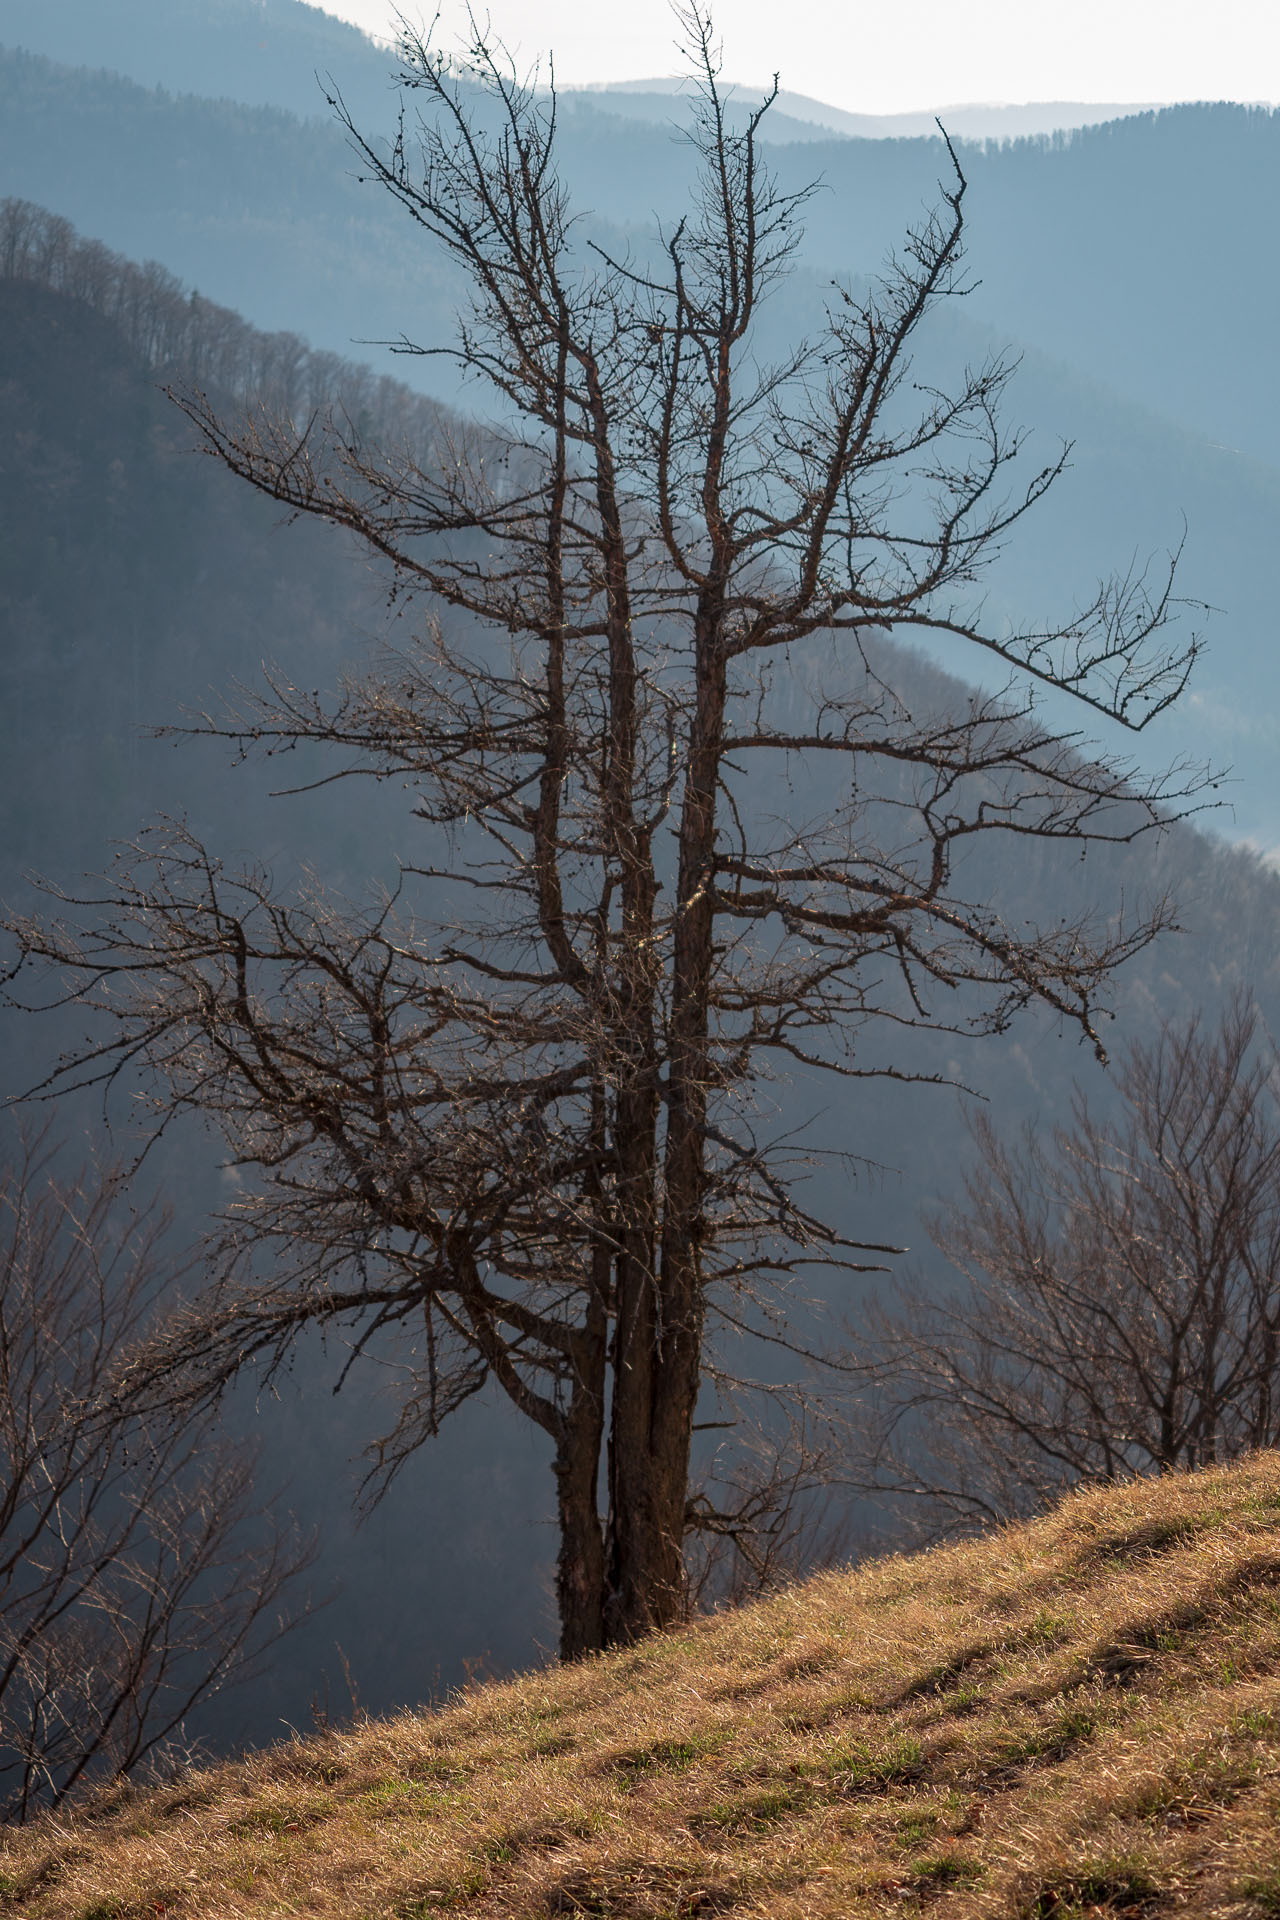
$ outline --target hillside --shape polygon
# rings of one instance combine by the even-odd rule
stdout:
[[[1280,1457],[1269,1452],[1234,1468],[1076,1496],[1041,1521],[975,1543],[826,1574],[768,1601],[586,1663],[467,1692],[446,1707],[289,1743],[151,1791],[107,1792],[77,1813],[3,1836],[3,1911],[43,1920],[270,1914],[396,1920],[573,1914],[641,1920],[715,1914],[820,1920],[918,1911],[1029,1920],[1095,1915],[1267,1916],[1280,1912]]]
[[[370,112],[385,103],[386,53],[357,28],[302,0],[38,0],[0,0],[0,41],[58,58],[72,57],[78,64],[127,73],[149,86],[260,105],[278,105],[305,117],[326,112],[316,73],[340,70],[353,103]]]
[[[852,112],[780,87],[775,112],[763,123],[762,136],[774,144],[828,138],[834,133],[853,138],[935,138],[940,116],[953,138],[972,142],[999,141],[1075,130],[1150,110],[1144,104],[1052,101],[1020,105],[950,105],[926,111],[876,114]],[[562,96],[571,102],[595,105],[661,126],[673,117],[673,97],[681,94],[681,80],[656,78],[590,84],[563,90]],[[751,100],[752,88],[740,84],[733,89],[738,100]],[[48,51],[56,54],[59,47],[43,41]],[[6,17],[0,3],[0,24]]]

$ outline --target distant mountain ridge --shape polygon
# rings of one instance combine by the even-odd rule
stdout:
[[[421,252],[409,230],[355,185],[352,157],[326,106],[315,72],[331,73],[359,126],[388,136],[396,114],[390,53],[297,0],[174,0],[47,0],[0,0],[0,42],[53,45],[53,56],[0,50],[0,193],[39,201],[132,255],[155,257],[267,328],[305,326],[321,345],[432,332],[452,308],[439,261],[429,265],[441,299],[423,325]],[[1280,187],[1280,113],[1224,106],[1170,108],[1051,137],[995,141],[966,148],[974,313],[1004,336],[1040,348],[1217,443],[1274,462],[1280,441],[1280,395],[1270,377],[1275,313],[1280,310],[1280,257],[1262,243]],[[810,204],[801,261],[823,275],[873,272],[933,196],[945,164],[937,139],[856,139],[808,124],[804,143],[774,149],[781,184],[797,188],[817,174],[825,187]],[[663,125],[623,116],[642,96],[619,90],[571,93],[562,123],[564,169],[582,202],[616,231],[647,227],[681,193],[687,156],[670,131],[672,95],[655,100]],[[194,20],[191,58],[164,82],[194,89],[182,102],[157,89],[146,33],[104,32],[103,21],[149,21],[162,11],[179,47],[182,23]],[[303,22],[311,39],[279,30],[279,84],[258,84],[244,48],[254,23]],[[305,245],[340,329],[336,339],[287,284]],[[259,245],[273,269],[250,288],[246,271]],[[90,69],[109,55],[133,80]],[[379,286],[395,281],[398,297],[382,304]],[[198,52],[210,35],[222,49],[216,58]]]
[[[968,103],[894,114],[853,113],[781,87],[771,114],[775,127],[770,137],[777,143],[789,138],[818,139],[834,134],[860,139],[937,138],[939,120],[953,138],[966,141],[1008,140],[1068,132],[1159,109],[1158,103],[1033,102],[1020,104]],[[605,101],[613,111],[659,120],[670,117],[668,102],[688,86],[680,78],[656,78],[564,88],[568,98]],[[747,104],[759,97],[760,89],[746,84],[730,84],[735,99]]]

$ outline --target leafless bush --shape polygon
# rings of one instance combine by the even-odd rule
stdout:
[[[109,1174],[71,1185],[55,1177],[48,1154],[37,1147],[0,1174],[0,1812],[18,1821],[96,1780],[126,1774],[181,1743],[187,1713],[230,1679],[242,1676],[282,1629],[278,1611],[285,1588],[308,1556],[265,1517],[254,1495],[254,1453],[218,1438],[209,1419],[193,1425],[146,1422],[129,1411],[122,1393],[130,1350],[152,1322],[167,1274],[158,1243],[164,1222],[154,1213],[134,1213]]]
[[[933,1525],[963,1524],[1025,1512],[1072,1484],[1209,1464],[1276,1441],[1280,1410],[1280,1113],[1275,1052],[1259,1040],[1257,1014],[1238,999],[1211,1033],[1199,1019],[1164,1027],[1154,1045],[1132,1047],[1118,1076],[1121,1112],[1101,1120],[1079,1096],[1072,1123],[1044,1141],[1032,1127],[1014,1151],[985,1119],[972,1128],[979,1156],[961,1205],[935,1224],[936,1241],[965,1279],[964,1290],[938,1300],[915,1280],[875,1319],[873,1351],[864,1356],[877,1407],[862,1481],[920,1505]]]

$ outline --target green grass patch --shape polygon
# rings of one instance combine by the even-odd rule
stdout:
[[[923,1778],[927,1770],[922,1748],[918,1741],[905,1738],[880,1749],[863,1743],[854,1743],[829,1752],[820,1763],[822,1771],[845,1792],[883,1792],[896,1785],[913,1783]]]
[[[903,1815],[896,1823],[898,1842],[905,1851],[913,1852],[935,1838],[939,1824],[939,1816],[936,1811],[922,1810]]]
[[[1020,1636],[1022,1644],[1052,1650],[1070,1638],[1073,1630],[1072,1622],[1065,1616],[1043,1608],[1034,1617]]]
[[[1099,1714],[1086,1709],[1068,1709],[1042,1725],[1033,1728],[1025,1734],[1011,1739],[998,1750],[998,1758],[1006,1764],[1016,1766],[1042,1761],[1059,1761],[1095,1737],[1100,1721]]]
[[[512,1835],[504,1833],[488,1837],[475,1849],[477,1860],[486,1866],[504,1866],[513,1864],[517,1858],[520,1850],[519,1842]]]
[[[973,1883],[984,1877],[986,1869],[980,1864],[954,1853],[944,1853],[918,1859],[912,1863],[912,1871],[922,1891],[935,1891],[950,1887]]]
[[[1246,1710],[1233,1717],[1230,1730],[1237,1736],[1258,1739],[1280,1736],[1280,1712],[1255,1708]]]
[[[363,1810],[374,1817],[426,1817],[446,1811],[457,1803],[457,1796],[425,1782],[400,1776],[392,1776],[378,1782],[360,1794],[357,1803]]]
[[[1266,1916],[1280,1916],[1280,1869],[1267,1875],[1250,1877],[1239,1883],[1233,1890],[1236,1897],[1248,1902]]]
[[[680,1772],[723,1747],[728,1735],[718,1730],[681,1739],[673,1738],[656,1741],[644,1747],[625,1750],[610,1757],[606,1764],[607,1769],[620,1774],[630,1782],[657,1772]]]
[[[326,1802],[319,1805],[312,1804],[308,1806],[270,1805],[252,1808],[231,1822],[227,1830],[233,1837],[246,1838],[261,1834],[282,1837],[304,1831],[324,1821],[332,1811],[332,1803]]]
[[[803,1785],[787,1785],[719,1802],[694,1816],[690,1824],[695,1831],[760,1832],[804,1812],[811,1803],[811,1791]]]

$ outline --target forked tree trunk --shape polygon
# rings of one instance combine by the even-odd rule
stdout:
[[[653,1232],[647,1270],[632,1270],[619,1290],[610,1453],[609,1638],[623,1641],[675,1623],[686,1607],[683,1554],[692,1432],[700,1386],[704,1318],[700,1246],[704,1208],[710,987],[714,956],[714,865],[717,787],[722,756],[727,674],[719,639],[719,603],[709,591],[697,639],[698,679],[682,808],[666,1090],[666,1140],[660,1182],[655,1166]]]

